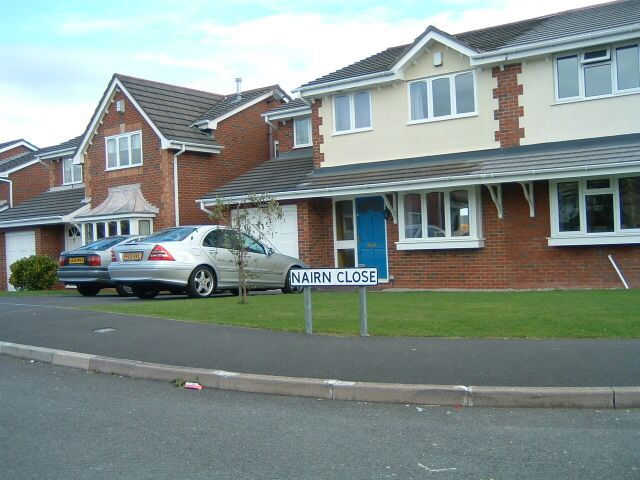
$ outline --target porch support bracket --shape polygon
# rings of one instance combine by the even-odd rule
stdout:
[[[493,185],[495,184],[487,184],[485,185],[488,189],[493,202],[496,207],[499,219],[503,219],[503,215],[502,192],[502,188],[501,184]]]
[[[529,205],[530,217],[535,217],[534,191],[533,186],[533,182],[519,182],[523,190],[525,198]]]
[[[384,201],[385,206],[391,213],[393,220],[394,224],[398,224],[397,215],[397,197],[395,193],[391,193],[392,201],[393,203],[390,202],[388,196],[385,194],[381,195]]]

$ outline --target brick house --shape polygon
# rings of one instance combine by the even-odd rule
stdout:
[[[14,206],[0,213],[0,288],[8,289],[8,266],[12,260],[36,253],[49,255],[57,259],[60,252],[100,238],[121,234],[144,234],[174,225],[210,223],[209,215],[195,201],[207,192],[219,187],[270,158],[270,131],[261,114],[280,105],[288,96],[278,85],[245,91],[239,89],[233,95],[222,95],[116,74],[111,79],[83,135],[71,142],[33,153],[41,172],[28,174],[44,184],[33,187],[35,195],[26,201],[14,202]],[[21,195],[32,187],[14,185],[14,195]]]
[[[266,163],[198,199],[205,209],[219,196],[231,202],[252,193],[270,193],[292,211],[289,228],[297,231],[297,251],[303,260],[316,267],[365,265],[378,267],[380,277],[387,287],[501,289],[622,287],[611,260],[616,263],[630,287],[640,287],[640,21],[640,2],[632,0],[608,3],[454,35],[430,26],[411,43],[388,49],[298,87],[299,98],[263,115],[273,131],[276,155]]]

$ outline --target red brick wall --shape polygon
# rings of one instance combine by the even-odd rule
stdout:
[[[114,101],[125,100],[125,112],[116,112],[114,103],[110,104],[109,108],[90,145],[85,156],[84,175],[87,196],[92,198],[92,208],[97,206],[108,197],[108,187],[139,183],[145,199],[160,210],[154,220],[154,231],[174,225],[173,194],[173,177],[172,154],[161,148],[160,140],[151,127],[123,93],[117,92]],[[105,137],[142,130],[142,143],[143,165],[117,170],[106,171],[106,156]]]
[[[6,252],[5,231],[0,231],[0,290],[8,290],[8,281],[6,259]]]
[[[17,171],[9,175],[9,179],[13,182],[13,205],[15,206],[48,190],[50,185],[49,171],[49,167],[41,163],[37,163]]]
[[[64,182],[63,171],[63,162],[59,160],[49,160],[50,168],[49,170],[50,174],[50,186],[53,187],[62,186]]]
[[[524,128],[520,128],[519,123],[519,118],[524,116],[524,107],[520,106],[518,96],[523,94],[523,85],[518,83],[518,74],[522,73],[522,64],[511,64],[500,67],[494,67],[492,70],[492,77],[496,78],[497,86],[493,91],[493,98],[498,100],[498,109],[494,111],[494,120],[499,121],[499,130],[495,132],[495,140],[499,142],[501,147],[510,147],[520,145],[520,139],[525,137],[525,133]]]
[[[298,240],[300,258],[313,267],[332,267],[334,264],[332,203],[331,199],[308,199],[297,202],[297,213],[299,237]]]
[[[276,133],[276,138],[279,142],[279,147],[280,153],[284,153],[293,150],[294,142],[293,123],[293,119],[288,119],[285,124],[279,123],[277,132]]]
[[[8,159],[17,155],[31,151],[31,150],[24,146],[20,146],[11,149],[4,152],[0,153],[0,160]]]
[[[0,181],[0,207],[4,206],[8,206],[10,190],[8,182]],[[6,204],[2,204],[3,200],[7,202]]]

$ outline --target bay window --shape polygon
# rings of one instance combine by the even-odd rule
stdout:
[[[640,243],[640,176],[631,176],[627,177],[608,177],[589,179],[566,180],[551,182],[552,232],[549,244],[553,246],[566,245],[624,243]]]
[[[475,90],[475,75],[473,71],[459,73],[418,80],[410,83],[409,88],[410,123],[447,119],[472,115],[476,113]]]
[[[83,242],[86,243],[104,238],[120,235],[140,235],[145,236],[152,233],[152,224],[150,219],[128,218],[117,219],[83,222]]]
[[[346,133],[372,129],[371,117],[371,108],[370,93],[367,91],[341,95],[334,97],[334,117],[335,133]]]
[[[465,187],[434,191],[416,192],[401,194],[400,201],[400,239],[397,244],[398,250],[419,249],[466,248],[477,248],[483,246],[480,236],[480,217],[478,192],[475,187]]]
[[[142,153],[141,132],[134,132],[105,138],[106,146],[107,170],[137,166],[142,164]]]
[[[614,48],[604,47],[594,50],[583,51],[557,57],[555,61],[556,89],[556,96],[558,100],[569,100],[629,93],[640,90],[640,47],[637,43]]]

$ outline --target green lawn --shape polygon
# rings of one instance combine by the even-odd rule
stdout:
[[[393,336],[564,338],[640,338],[640,289],[629,290],[547,291],[525,292],[369,292],[367,297],[369,331],[370,335]],[[153,316],[172,319],[298,332],[304,332],[304,301],[302,295],[251,295],[249,305],[239,305],[237,297],[221,297],[198,300],[158,298],[150,301],[129,301],[115,304],[91,306],[91,310]],[[349,335],[359,335],[359,300],[357,292],[334,293],[312,292],[314,333]]]

